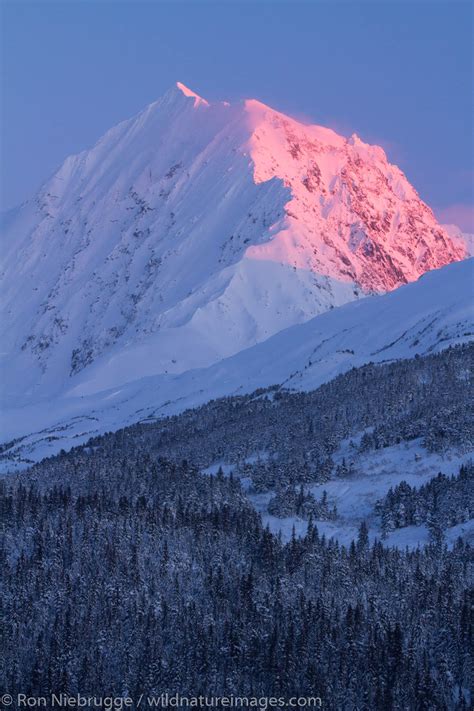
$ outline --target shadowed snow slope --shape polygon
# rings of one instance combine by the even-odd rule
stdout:
[[[378,363],[432,353],[456,344],[472,340],[474,336],[473,290],[474,260],[470,259],[426,274],[417,281],[384,295],[372,296],[324,313],[305,323],[288,328],[265,341],[209,367],[174,375],[161,375],[139,379],[137,374],[129,373],[130,382],[122,387],[100,392],[99,388],[105,377],[99,365],[90,368],[89,377],[57,400],[5,411],[4,440],[26,436],[6,452],[5,468],[10,468],[15,458],[19,466],[27,459],[34,460],[87,440],[92,434],[116,429],[139,420],[172,414],[222,396],[248,393],[258,388],[278,384],[290,389],[311,390],[354,367],[370,362]]]
[[[234,105],[209,103],[179,83],[155,103],[109,131],[90,149],[69,158],[31,200],[3,216],[1,341],[4,400],[8,406],[34,403],[76,387],[88,393],[107,387],[121,387],[132,379],[208,366],[267,339],[274,334],[367,293],[387,291],[418,278],[424,272],[465,257],[465,247],[446,233],[397,167],[389,164],[381,147],[366,145],[355,135],[348,139],[319,126],[306,126],[253,100]]]

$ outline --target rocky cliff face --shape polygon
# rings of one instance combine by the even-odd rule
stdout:
[[[346,140],[330,130],[316,126],[304,126],[254,101],[245,103],[253,125],[251,152],[256,180],[263,182],[277,176],[290,190],[291,198],[285,207],[286,225],[273,240],[261,247],[251,248],[252,254],[285,260],[297,266],[326,274],[338,279],[352,281],[369,291],[386,291],[418,278],[423,273],[465,256],[465,250],[453,242],[445,230],[438,224],[431,210],[424,204],[399,168],[389,163],[382,148],[365,144],[355,134]]]

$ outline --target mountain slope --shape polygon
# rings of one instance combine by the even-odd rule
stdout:
[[[472,304],[474,260],[470,259],[426,274],[418,281],[384,295],[369,297],[322,314],[307,322],[287,329],[267,340],[205,369],[192,370],[185,373],[142,378],[130,371],[127,385],[107,389],[107,372],[98,365],[83,375],[83,380],[66,394],[54,400],[49,399],[32,406],[4,410],[2,427],[5,440],[22,439],[5,448],[3,466],[7,469],[28,459],[35,460],[85,441],[94,434],[114,430],[137,421],[173,414],[223,396],[249,393],[258,388],[276,384],[295,390],[311,390],[352,368],[371,362],[380,363],[434,353],[450,346],[474,340],[474,312]]]
[[[119,386],[136,376],[176,373],[211,364],[270,337],[275,333],[367,293],[391,290],[429,270],[464,257],[465,249],[442,229],[398,168],[389,164],[381,148],[364,144],[354,135],[348,140],[323,127],[305,126],[253,100],[232,106],[226,103],[210,104],[179,84],[136,116],[108,131],[93,148],[68,159],[32,200],[3,216],[2,286],[2,385],[8,405],[30,403],[65,391],[96,366],[109,374],[107,383]]]
[[[454,242],[461,246],[461,248],[466,250],[466,256],[474,257],[474,233],[463,232],[457,225],[453,224],[442,224],[443,229],[450,237]]]

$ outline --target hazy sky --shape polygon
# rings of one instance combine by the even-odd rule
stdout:
[[[332,127],[345,135],[356,131],[364,140],[382,144],[391,160],[404,170],[421,195],[444,219],[456,219],[467,227],[473,204],[472,3],[454,0],[348,2],[280,0],[227,2],[180,2],[100,0],[63,0],[56,2],[2,0],[2,205],[7,208],[29,197],[67,155],[92,145],[106,129],[140,110],[179,80],[207,99],[256,98],[294,116]]]

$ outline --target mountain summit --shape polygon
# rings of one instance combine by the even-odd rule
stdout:
[[[3,216],[3,378],[8,400],[20,404],[87,382],[90,364],[103,378],[87,384],[89,391],[122,384],[135,378],[208,365],[263,340],[283,329],[368,293],[388,291],[417,278],[425,272],[465,257],[464,248],[444,231],[399,168],[389,163],[382,148],[366,144],[355,135],[347,139],[326,128],[303,124],[252,99],[235,105],[208,102],[179,82],[160,99],[135,116],[111,129],[90,149],[68,158],[32,199]]]

